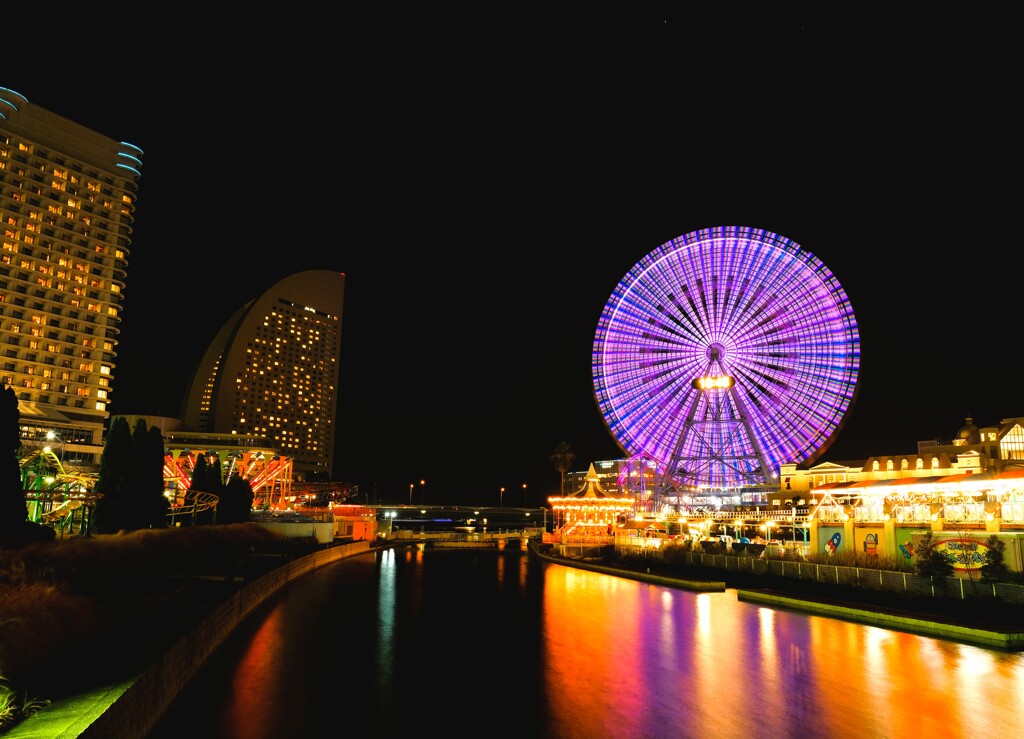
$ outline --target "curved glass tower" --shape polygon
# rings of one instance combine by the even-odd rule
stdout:
[[[259,297],[240,308],[220,330],[196,367],[181,414],[186,426],[195,431],[269,439],[278,451],[293,458],[296,473],[332,472],[339,373],[339,365],[345,274],[327,270],[313,270],[297,273],[279,281]]]

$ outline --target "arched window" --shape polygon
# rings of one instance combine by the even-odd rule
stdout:
[[[887,460],[887,471],[892,471],[894,468],[894,463],[892,459],[888,459],[890,460]]]
[[[916,469],[921,470],[924,468],[924,463],[922,458],[918,457],[916,461]]]
[[[931,461],[931,465],[932,469],[937,469],[939,465],[939,462],[938,457],[932,457]]]
[[[907,458],[902,458],[901,461],[901,470],[903,471],[907,470],[909,465],[908,462]]]
[[[872,467],[874,472],[880,471],[879,470],[879,461],[874,459]]]

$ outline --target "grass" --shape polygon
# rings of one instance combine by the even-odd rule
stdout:
[[[52,699],[120,677],[130,676],[177,639],[243,581],[264,572],[284,558],[305,555],[319,546],[314,538],[294,539],[280,536],[254,523],[165,529],[65,539],[0,550],[0,731],[48,705]]]

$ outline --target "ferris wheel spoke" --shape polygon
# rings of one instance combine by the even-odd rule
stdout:
[[[740,485],[775,471],[782,462],[812,461],[829,446],[855,396],[859,373],[859,333],[850,302],[838,281],[819,259],[782,235],[747,227],[721,227],[684,234],[653,250],[633,267],[614,290],[599,320],[592,364],[596,396],[603,418],[620,445],[630,454],[650,456],[680,485]]]

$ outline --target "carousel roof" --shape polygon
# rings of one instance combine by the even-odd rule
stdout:
[[[624,499],[617,495],[604,490],[599,481],[599,477],[596,471],[593,463],[591,463],[587,474],[583,486],[576,491],[562,498],[557,496],[554,496],[548,500],[572,501],[576,502],[581,501],[593,502],[598,501],[619,502]]]
[[[600,483],[598,475],[592,462],[591,463],[583,486],[568,497],[579,498],[609,499],[618,497],[604,490]]]

